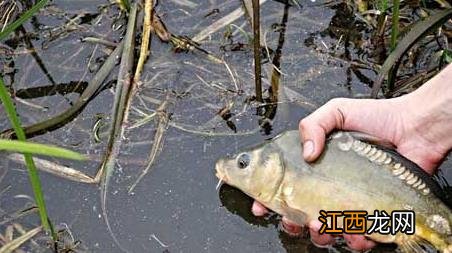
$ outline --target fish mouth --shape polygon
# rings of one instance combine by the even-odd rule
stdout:
[[[224,168],[224,162],[223,160],[219,160],[216,164],[215,168],[216,174],[215,174],[216,176],[219,180],[224,182],[227,183],[229,179],[225,169]]]

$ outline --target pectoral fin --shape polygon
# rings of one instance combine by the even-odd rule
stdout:
[[[306,213],[298,209],[292,208],[288,206],[286,202],[282,201],[284,202],[281,202],[282,214],[287,218],[298,225],[302,226],[307,224],[308,221],[307,220],[308,217]]]

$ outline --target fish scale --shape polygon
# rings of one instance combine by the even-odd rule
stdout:
[[[364,142],[357,140],[353,141],[352,149],[358,154],[368,158],[371,161],[380,165],[384,164],[389,165],[392,169],[394,175],[397,176],[415,189],[420,190],[422,194],[426,195],[430,193],[430,190],[423,181],[408,169],[405,168],[401,163],[395,162],[393,160],[387,153],[371,145]],[[361,152],[364,150],[369,150],[366,152]]]

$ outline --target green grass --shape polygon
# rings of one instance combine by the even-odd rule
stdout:
[[[83,156],[71,151],[41,144],[31,143],[26,142],[26,136],[22,127],[11,98],[2,78],[0,74],[0,99],[5,109],[7,115],[14,130],[17,137],[18,141],[6,140],[0,140],[0,150],[5,150],[24,153],[26,165],[34,194],[36,205],[38,206],[41,222],[46,231],[50,233],[53,239],[57,239],[56,234],[48,217],[40,180],[38,173],[31,154],[49,155],[59,157],[78,160],[83,159]],[[7,26],[0,34],[0,41],[6,38],[19,27],[22,25],[42,8],[45,6],[48,0],[42,0],[38,2],[31,8],[25,12],[16,20]]]
[[[452,51],[451,51],[447,49],[445,49],[442,54],[442,56],[441,56],[443,61],[447,64],[448,64],[452,63]]]
[[[125,9],[128,13],[130,10],[130,4],[129,0],[116,0],[117,4],[119,5],[121,9]]]
[[[12,140],[8,140],[0,139],[0,150],[3,150],[11,152],[17,152],[30,154],[50,156],[55,157],[68,159],[79,160],[84,160],[85,158],[84,156],[76,152],[69,150],[49,145],[42,144],[22,141]]]
[[[377,3],[377,9],[383,14],[385,13],[388,8],[388,0],[378,0]]]
[[[34,194],[36,203],[38,207],[42,225],[45,229],[51,233],[53,238],[56,239],[56,235],[55,234],[52,226],[48,218],[46,207],[41,187],[41,185],[37,170],[31,155],[24,152],[25,161]],[[25,142],[26,138],[25,134],[21,126],[21,124],[12,101],[1,77],[0,78],[0,98],[13,128],[19,141]]]
[[[26,21],[30,18],[43,7],[45,6],[48,1],[49,0],[42,0],[37,3],[31,8],[25,12],[16,20],[12,23],[7,26],[1,33],[0,31],[0,40],[1,40],[5,39],[8,35],[20,26]]]
[[[399,19],[400,11],[399,13],[400,4],[400,0],[393,0],[392,13],[391,35],[390,46],[391,51],[393,51],[397,45],[397,41],[399,33]],[[377,0],[376,5],[377,9],[381,12],[382,15],[387,15],[387,13],[386,13],[389,8],[388,4],[388,0]]]
[[[397,40],[399,32],[399,17],[400,13],[399,12],[400,4],[400,0],[393,0],[392,22],[391,35],[391,45],[390,43],[391,51],[392,51],[396,48],[397,44]]]

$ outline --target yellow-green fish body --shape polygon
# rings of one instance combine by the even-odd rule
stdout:
[[[415,164],[395,153],[374,146],[355,138],[351,132],[337,132],[331,135],[320,158],[315,163],[306,163],[302,158],[302,146],[298,131],[287,131],[269,141],[241,153],[230,159],[220,159],[216,165],[217,176],[226,183],[238,188],[274,211],[301,225],[308,224],[310,220],[318,220],[320,210],[335,211],[358,210],[373,214],[375,210],[384,211],[389,214],[393,211],[415,211],[415,235],[409,235],[402,233],[384,235],[376,233],[366,235],[375,241],[387,243],[397,243],[403,252],[425,252],[425,247],[433,247],[443,252],[452,252],[452,235],[450,225],[452,218],[452,212],[439,197],[442,191],[438,184]],[[342,219],[338,219],[338,228],[342,227]],[[368,229],[372,223],[367,222]]]

